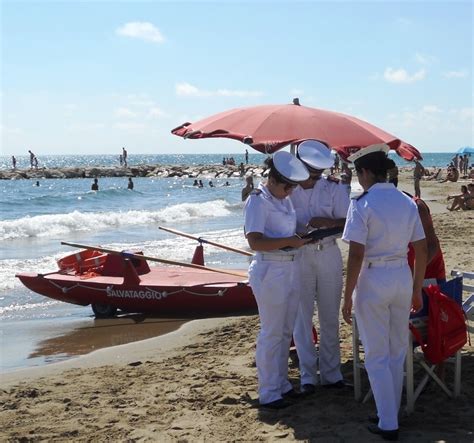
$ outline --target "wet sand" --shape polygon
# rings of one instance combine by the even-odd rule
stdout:
[[[257,398],[256,370],[254,362],[255,340],[258,330],[258,318],[254,315],[237,318],[200,320],[187,323],[176,332],[156,338],[100,350],[79,358],[39,368],[3,375],[0,393],[0,437],[4,440],[52,440],[209,441],[353,441],[382,441],[365,430],[367,416],[375,411],[373,402],[357,403],[350,388],[334,391],[318,387],[315,395],[302,400],[285,410],[277,412],[266,412],[256,408]],[[434,384],[429,384],[416,403],[415,412],[401,421],[400,440],[410,442],[451,441],[470,442],[474,440],[474,347],[466,345],[463,351],[461,396],[453,401]],[[453,269],[473,270],[472,247],[474,236],[474,211],[448,212],[446,208],[446,195],[458,192],[461,183],[422,182],[422,192],[432,210],[435,227],[443,249],[448,272]],[[351,329],[341,320],[341,341],[342,369],[345,379],[352,381],[352,360]],[[402,173],[402,187],[412,192],[413,184],[407,171]],[[298,370],[292,366],[290,376],[296,387],[298,383]],[[452,365],[446,364],[446,379],[451,381],[453,374]]]
[[[190,318],[160,318],[145,316],[141,314],[128,314],[109,319],[96,319],[92,317],[87,317],[79,319],[61,318],[8,322],[2,322],[2,343],[1,366],[3,374],[27,367],[35,367],[58,362],[82,355],[104,348],[135,342],[170,333],[178,329],[185,323],[194,320]]]

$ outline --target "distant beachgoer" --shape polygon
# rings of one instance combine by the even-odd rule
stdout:
[[[126,168],[127,166],[127,159],[128,155],[127,151],[124,146],[122,149],[123,163]]]
[[[413,171],[414,179],[414,185],[415,197],[421,197],[420,181],[422,177],[424,174],[424,170],[425,170],[421,163],[417,160],[415,160],[415,166]]]
[[[36,158],[34,153],[30,150],[28,150],[28,151],[30,155],[30,168],[33,168],[34,163],[34,159]]]
[[[129,176],[128,181],[127,189],[133,190],[134,188],[134,184],[132,180],[132,177],[130,177]]]
[[[225,186],[230,186],[230,184],[227,180],[224,185]]]
[[[430,174],[430,176],[425,179],[429,181],[434,180],[438,180],[440,177],[442,170],[441,168],[438,168],[437,172],[435,173]]]
[[[468,173],[469,161],[468,154],[465,154],[464,156],[464,160],[463,171],[462,171],[464,175],[467,175]]]
[[[463,209],[466,210],[474,210],[474,183],[470,183],[469,185],[468,183],[468,190],[469,196],[466,197],[465,196]]]
[[[444,183],[448,181],[455,182],[457,182],[459,178],[459,171],[453,166],[449,166],[447,170],[447,174],[446,178],[440,181],[439,183]]]
[[[193,185],[194,186],[199,186],[198,180],[196,179],[195,178]]]
[[[248,164],[249,156],[248,150],[246,148],[245,153],[245,163]]]
[[[227,158],[223,157],[222,164],[224,167],[226,164],[226,159]]]
[[[12,163],[13,169],[16,169],[17,160],[16,160],[15,156],[12,156]]]
[[[387,161],[388,171],[387,169],[388,178],[388,182],[394,184],[395,187],[399,186],[398,185],[398,168],[395,163],[393,159],[388,159]]]
[[[338,154],[335,154],[335,159],[334,168],[335,172],[339,172],[340,168],[340,159]]]
[[[40,186],[40,182],[38,181],[36,181],[35,186],[39,187]]]
[[[202,180],[199,180],[199,187],[202,188],[204,186]]]
[[[214,185],[212,181],[213,180],[209,181],[208,185],[210,186],[208,187],[214,187]]]
[[[254,189],[254,185],[253,178],[252,176],[247,176],[246,179],[246,186],[242,189],[241,194],[242,201],[245,201],[249,195]]]
[[[38,167],[38,160],[36,156],[35,156],[33,160],[33,165],[36,170]]]
[[[474,205],[474,195],[472,191],[474,191],[474,184],[470,184],[467,186],[461,186],[461,194],[448,196],[447,199],[448,201],[453,199],[452,205],[447,207],[448,210],[453,211],[458,209],[462,209],[464,210],[468,209],[472,209]]]
[[[245,167],[243,162],[241,162],[239,166],[239,168],[240,176],[243,177],[245,173]]]
[[[119,161],[121,167],[123,164],[123,156],[121,153],[119,156]]]
[[[96,178],[94,178],[94,181],[92,185],[91,186],[91,190],[93,191],[97,191],[99,190],[98,179]]]

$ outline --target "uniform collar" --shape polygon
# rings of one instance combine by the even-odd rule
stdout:
[[[260,182],[258,186],[258,189],[262,191],[262,194],[265,198],[270,199],[274,199],[273,195],[271,194],[266,185],[261,182]]]
[[[375,189],[379,189],[383,190],[392,189],[394,188],[394,185],[391,183],[374,183],[369,189],[368,191]]]

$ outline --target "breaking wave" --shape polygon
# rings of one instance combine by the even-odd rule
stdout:
[[[223,200],[217,200],[201,203],[185,203],[171,206],[155,211],[137,210],[113,212],[86,212],[74,211],[70,213],[29,216],[13,220],[0,221],[0,241],[5,240],[34,237],[47,237],[63,235],[73,232],[82,232],[102,230],[130,225],[148,225],[188,221],[195,219],[223,217],[231,215],[234,206]]]

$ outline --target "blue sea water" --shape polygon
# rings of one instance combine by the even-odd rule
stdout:
[[[224,186],[225,179],[213,179],[215,187],[195,188],[191,179],[171,178],[134,178],[134,191],[126,189],[127,178],[99,178],[100,192],[90,191],[91,179],[43,179],[38,187],[33,180],[0,180],[0,320],[2,324],[0,370],[40,363],[34,359],[28,360],[28,355],[34,355],[34,343],[29,345],[31,353],[13,360],[5,354],[11,338],[3,331],[20,331],[32,325],[44,325],[82,319],[92,317],[90,308],[71,305],[47,299],[28,290],[14,277],[17,272],[49,272],[57,269],[56,260],[72,252],[72,248],[59,244],[63,241],[102,246],[119,250],[140,248],[147,255],[182,261],[191,261],[197,241],[175,236],[158,229],[159,226],[170,227],[238,248],[246,248],[243,230],[241,193],[243,178],[229,178],[230,186]],[[130,155],[128,164],[219,164],[232,154],[197,155]],[[116,156],[107,155],[85,156],[39,156],[40,167],[119,165]],[[213,247],[205,247],[206,264],[214,267],[247,268],[247,257]],[[450,161],[452,154],[425,154],[425,166],[443,166]],[[250,154],[250,163],[260,164],[265,157],[260,154]],[[0,168],[10,168],[10,157],[0,157]],[[18,156],[18,167],[29,167],[29,158]],[[241,154],[233,156],[237,163],[244,160]],[[395,157],[400,166],[408,165],[403,160]]]

